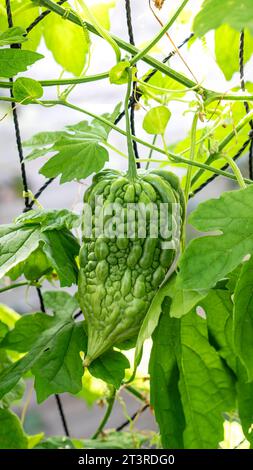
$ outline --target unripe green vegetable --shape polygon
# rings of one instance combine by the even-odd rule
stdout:
[[[153,298],[159,287],[164,280],[174,261],[180,242],[180,235],[185,213],[184,200],[177,176],[163,170],[141,173],[134,179],[115,171],[105,170],[94,176],[91,187],[84,194],[84,202],[89,203],[95,216],[96,197],[103,195],[103,203],[105,208],[110,203],[119,202],[125,215],[129,204],[141,202],[145,204],[153,204],[158,216],[164,217],[160,210],[160,203],[167,203],[168,227],[172,227],[172,204],[178,203],[180,206],[179,217],[173,218],[174,223],[177,223],[176,239],[173,238],[174,246],[168,248],[167,242],[171,240],[171,236],[165,240],[159,233],[157,237],[153,238],[151,228],[157,228],[157,223],[153,221],[152,216],[155,212],[151,207],[146,221],[141,213],[142,228],[146,232],[144,237],[140,238],[136,230],[127,238],[126,219],[123,224],[125,230],[124,237],[120,238],[115,235],[110,238],[101,236],[97,239],[93,228],[93,235],[90,239],[84,238],[83,246],[80,253],[79,298],[80,304],[86,320],[88,335],[88,346],[85,364],[89,364],[96,358],[115,345],[129,340],[137,335]],[[111,222],[114,215],[104,216],[106,223]],[[136,217],[133,213],[131,223],[133,229]]]

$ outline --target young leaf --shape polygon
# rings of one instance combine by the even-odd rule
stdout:
[[[43,313],[38,313],[25,316],[18,321],[14,329],[7,334],[0,346],[12,350],[27,352],[27,354],[5,370],[0,375],[0,397],[2,397],[15,386],[18,381],[27,371],[31,370],[35,376],[35,386],[37,395],[37,399],[39,403],[45,400],[51,394],[64,392],[77,393],[81,390],[82,384],[83,367],[80,355],[80,351],[86,351],[86,337],[82,324],[77,324],[73,319],[73,314],[76,309],[77,303],[70,298],[69,294],[58,292],[56,296],[49,294],[46,297],[46,305],[50,304],[54,310],[54,316],[48,316]]]
[[[29,51],[28,50],[12,49],[7,48],[5,49],[0,49],[0,76],[10,78],[14,76],[20,72],[26,71],[29,65],[31,65],[38,60],[42,59],[44,56],[35,52]]]
[[[145,116],[145,117],[143,121],[143,127],[146,132],[150,134],[159,134],[163,135],[166,129],[168,123],[171,116],[171,113],[167,107],[163,106],[157,106],[157,107],[150,109]]]
[[[0,34],[0,47],[8,45],[17,43],[19,44],[24,42],[28,40],[27,39],[24,35],[27,31],[23,28],[19,27],[11,27]]]
[[[191,215],[189,220],[196,229],[205,232],[211,231],[222,232],[218,235],[214,235],[204,236],[191,241],[182,257],[180,264],[181,268],[179,276],[180,280],[184,289],[207,289],[213,286],[228,273],[238,266],[246,255],[253,252],[253,186],[251,185],[247,189],[229,192],[224,193],[219,199],[212,199],[201,204],[198,207]]]
[[[253,32],[253,8],[251,0],[234,0],[205,0],[201,10],[195,18],[193,27],[194,31],[198,36],[202,36],[208,32],[209,30],[218,28],[221,24],[228,24],[238,31],[247,27]]]
[[[253,344],[252,340],[253,330],[253,299],[252,295],[253,287],[253,261],[251,256],[250,260],[244,263],[234,294],[234,341],[236,354],[238,355],[247,372],[249,382],[253,381]]]
[[[240,32],[235,30],[228,25],[224,24],[217,29],[215,33],[215,50],[216,60],[218,64],[225,76],[226,80],[230,80],[235,72],[238,72],[238,58],[234,52],[239,46],[240,36]],[[246,63],[250,58],[252,54],[253,46],[253,38],[247,29],[244,33],[245,35],[244,62]],[[224,47],[224,44],[229,44],[229,47]]]
[[[53,55],[55,60],[62,66],[62,68],[76,76],[80,76],[86,63],[86,59],[89,49],[89,42],[87,41],[87,37],[82,30],[79,25],[76,25],[53,13],[46,17],[43,22],[43,34],[46,45]]]
[[[0,449],[25,449],[28,447],[28,443],[27,438],[23,430],[19,418],[15,414],[8,410],[4,409],[0,409]]]
[[[10,328],[14,328],[14,326],[16,322],[20,317],[20,315],[12,309],[6,305],[2,304],[0,304],[0,321],[7,325]]]
[[[92,362],[88,369],[91,374],[95,377],[100,379],[112,385],[118,389],[121,385],[122,381],[125,376],[125,369],[129,368],[130,366],[128,359],[121,353],[117,351],[112,350],[105,353]]]
[[[128,74],[127,70],[130,66],[130,62],[126,61],[122,61],[118,63],[110,70],[109,75],[110,83],[119,85],[128,83]]]
[[[32,102],[34,100],[41,98],[43,94],[43,89],[40,83],[30,78],[23,77],[16,79],[13,85],[13,92],[14,98],[18,101],[22,102],[24,104],[28,104]]]
[[[0,402],[0,406],[7,408],[14,404],[15,404],[16,401],[21,400],[24,394],[25,390],[25,384],[23,380],[21,379],[3,398]],[[5,369],[10,366],[13,362],[5,350],[0,350],[0,374]]]
[[[162,440],[162,444],[165,449],[175,449],[184,447],[183,440],[183,433],[185,426],[185,420],[178,386],[179,376],[179,371],[176,358],[176,354],[180,338],[180,324],[179,320],[173,319],[169,316],[170,299],[166,299],[163,304],[163,312],[160,318],[159,324],[153,336],[153,346],[149,363],[151,404],[154,408],[156,419],[159,425]]]

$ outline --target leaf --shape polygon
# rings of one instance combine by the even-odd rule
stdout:
[[[253,394],[253,382],[248,382],[247,372],[238,359],[237,366],[237,375],[238,379],[237,382],[237,392],[238,408],[239,416],[242,426],[245,437],[250,443],[252,449],[253,447],[253,434],[252,430],[253,420],[253,402],[252,398]]]
[[[14,76],[20,72],[26,71],[29,65],[31,65],[38,60],[42,59],[44,56],[35,52],[30,51],[22,49],[23,50],[17,49],[11,49],[8,48],[4,49],[0,49],[0,76],[10,78]]]
[[[242,363],[245,367],[247,372],[249,382],[253,381],[253,344],[252,340],[253,334],[253,261],[251,256],[251,259],[244,263],[235,291],[234,298],[234,337],[235,351]]]
[[[230,292],[226,290],[216,289],[212,289],[206,297],[198,302],[198,305],[202,307],[206,314],[210,343],[213,345],[220,355],[234,372],[236,371],[236,357],[234,352],[233,337],[233,304]]]
[[[110,30],[110,9],[114,8],[115,6],[115,1],[108,1],[110,2],[102,3],[94,3],[96,4],[90,6],[90,10],[102,27],[108,30]]]
[[[41,442],[44,437],[44,433],[43,432],[38,434],[32,435],[27,435],[28,443],[28,449],[32,449],[38,445]]]
[[[23,380],[21,379],[12,389],[12,390],[7,393],[0,402],[0,405],[5,408],[7,408],[14,404],[15,404],[15,402],[22,399],[24,395],[25,389],[25,384]],[[5,350],[0,350],[0,373],[10,366],[13,362]]]
[[[179,387],[185,416],[186,426],[184,433],[184,447],[188,449],[194,448],[201,449],[216,449],[218,444],[223,438],[223,420],[222,413],[233,410],[234,404],[234,385],[232,376],[224,366],[217,353],[209,344],[207,332],[206,321],[193,312],[185,316],[181,320],[181,349],[178,361],[180,376]]]
[[[8,225],[2,225],[0,228],[0,277],[9,272],[12,268],[18,266],[18,276],[26,269],[27,265],[21,263],[29,258],[39,247],[50,261],[50,265],[56,270],[62,286],[68,286],[76,282],[77,274],[77,265],[75,259],[79,252],[79,245],[76,239],[66,227],[76,226],[79,222],[78,216],[66,210],[55,211],[53,210],[48,211],[38,210],[23,214],[16,219],[16,224]]]
[[[87,368],[86,367],[84,374],[82,378],[82,387],[81,391],[75,396],[77,397],[84,400],[89,407],[93,406],[97,401],[103,399],[106,395],[108,391],[108,388],[105,382],[100,379],[98,379],[90,374]]]
[[[53,149],[58,151],[57,155],[54,156],[41,168],[40,173],[48,178],[55,177],[61,174],[61,184],[77,179],[78,180],[86,178],[91,174],[95,172],[96,173],[102,169],[105,163],[109,158],[108,151],[96,142],[92,141],[85,142],[81,139],[76,139],[66,138],[56,143]]]
[[[157,327],[162,309],[162,304],[166,296],[171,295],[172,290],[175,283],[175,276],[173,275],[165,284],[160,287],[158,291],[155,295],[153,299],[146,315],[140,329],[137,340],[135,352],[135,368],[139,363],[141,358],[143,345],[146,340],[151,337],[156,327]]]
[[[130,65],[130,61],[120,61],[114,66],[113,66],[109,72],[109,77],[111,85],[112,84],[118,84],[116,85],[126,84],[128,81],[128,69]]]
[[[80,76],[84,68],[86,61],[86,57],[89,50],[89,44],[87,40],[87,36],[80,27],[54,13],[52,13],[43,20],[43,34],[46,45],[53,55],[55,60],[61,65],[63,69],[71,73],[76,76]],[[65,7],[69,6],[67,3]]]
[[[11,27],[0,34],[0,47],[12,44],[22,43],[28,40],[26,39],[28,38],[24,37],[26,30],[23,28],[19,27]]]
[[[0,320],[0,343],[4,337],[7,333],[8,332],[8,328],[7,325]]]
[[[183,433],[185,426],[185,420],[178,386],[179,376],[179,370],[177,365],[176,354],[180,337],[180,321],[173,319],[169,316],[170,299],[166,299],[163,304],[163,312],[160,318],[160,322],[153,336],[153,345],[149,364],[150,382],[150,400],[155,412],[156,419],[159,425],[162,441],[163,448],[168,449],[184,448],[183,439]]]
[[[103,354],[91,363],[88,369],[91,374],[95,377],[100,379],[112,385],[118,389],[121,385],[122,381],[125,376],[125,369],[129,368],[130,366],[128,359],[121,353],[117,351],[112,350]]]
[[[157,107],[150,109],[145,116],[143,122],[143,127],[146,132],[150,134],[159,134],[163,135],[166,129],[168,123],[171,116],[171,113],[167,107],[163,106],[157,106]]]
[[[22,375],[31,369],[35,377],[35,385],[38,403],[40,403],[53,393],[60,393],[67,392],[76,394],[81,390],[82,384],[83,367],[80,355],[80,351],[86,350],[86,337],[82,324],[74,322],[73,315],[77,305],[76,300],[71,300],[71,296],[64,292],[57,292],[52,294],[48,293],[45,297],[45,304],[53,306],[54,312],[54,316],[48,316],[43,313],[30,314],[23,317],[17,322],[15,328],[7,334],[0,346],[9,349],[28,353],[0,374],[0,397],[2,397],[10,390],[14,387]]]
[[[239,46],[240,36],[240,32],[235,30],[228,25],[224,24],[217,29],[215,33],[215,50],[216,60],[219,66],[223,72],[225,76],[226,80],[231,80],[234,73],[238,71],[238,58],[234,52]],[[244,33],[245,35],[244,62],[246,63],[250,58],[252,54],[253,46],[253,38],[247,29]],[[229,47],[224,47],[225,44],[229,44]]]
[[[140,449],[144,445],[149,443],[150,437],[141,433],[136,431],[132,432],[129,432],[109,430],[103,435],[99,436],[96,440],[88,439],[81,439],[79,440],[75,439],[71,439],[77,448],[92,449]]]
[[[223,24],[228,24],[235,29],[239,31],[244,28],[249,28],[252,33],[253,31],[253,15],[252,0],[240,0],[240,3],[236,0],[223,0],[222,2],[219,0],[205,0],[200,11],[194,20],[193,29],[198,36],[202,36],[212,29],[216,29]]]
[[[0,449],[25,449],[28,447],[28,443],[27,438],[22,428],[20,421],[16,415],[9,410],[4,409],[0,409]]]
[[[30,78],[22,77],[23,78],[19,78],[14,82],[13,87],[13,94],[15,99],[22,102],[22,104],[28,104],[32,102],[32,101],[40,98],[43,94],[43,88],[40,83]]]
[[[12,13],[12,17],[13,21],[15,27],[20,27],[26,31],[27,27],[38,17],[40,13],[40,9],[34,3],[31,8],[21,9],[21,4],[28,7],[29,1],[21,0],[11,0]],[[35,51],[39,45],[41,38],[42,32],[41,23],[38,23],[35,28],[28,33],[26,44],[26,49],[29,50]],[[1,15],[0,16],[0,29],[8,29],[8,24],[5,6],[5,0],[0,0],[0,4],[4,7]]]
[[[41,442],[38,443],[35,447],[35,449],[74,449],[75,447],[70,438],[63,436],[65,437],[59,436],[53,436],[45,439]]]
[[[215,235],[204,236],[191,241],[181,259],[180,266],[181,268],[179,276],[180,280],[184,289],[207,289],[213,286],[228,273],[238,266],[246,255],[252,253],[253,249],[253,219],[252,215],[253,203],[253,186],[249,186],[247,189],[229,192],[224,193],[219,199],[212,199],[201,204],[198,207],[191,215],[189,221],[195,228],[204,232],[213,231],[211,232],[219,231],[219,235]]]
[[[6,305],[2,304],[0,304],[0,321],[7,325],[9,328],[13,328],[16,322],[20,317],[20,315],[12,309]]]

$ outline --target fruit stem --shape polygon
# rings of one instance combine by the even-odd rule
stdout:
[[[133,146],[132,134],[131,133],[131,128],[129,112],[129,101],[131,96],[132,86],[132,68],[128,68],[130,69],[127,69],[128,75],[128,82],[126,95],[125,99],[125,103],[124,110],[125,108],[126,130],[127,137],[128,159],[128,170],[127,174],[130,180],[135,180],[137,176],[137,173],[135,157]]]

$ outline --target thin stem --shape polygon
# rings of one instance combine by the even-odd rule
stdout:
[[[190,157],[190,161],[193,162],[195,157],[196,145],[196,136],[198,120],[198,112],[196,112],[194,116],[192,125],[191,130],[191,140]],[[185,197],[186,205],[187,205],[189,198],[190,190],[191,188],[192,170],[193,167],[189,165],[187,171],[185,189]]]
[[[114,387],[110,397],[108,397],[107,402],[108,404],[106,412],[95,433],[93,434],[92,439],[97,439],[98,436],[103,432],[104,428],[108,421],[112,411],[116,396],[116,390]]]
[[[148,170],[149,168],[150,163],[152,158],[152,155],[154,150],[152,149],[150,149],[150,150],[147,163],[146,164],[145,169]],[[156,135],[155,134],[152,141],[152,145],[155,145],[156,141],[158,136]]]
[[[131,131],[131,125],[129,111],[129,101],[131,96],[132,86],[132,68],[128,68],[128,81],[127,90],[125,98],[125,104],[124,108],[125,112],[126,128],[127,141],[128,155],[128,170],[127,174],[129,178],[133,181],[137,178],[137,173],[133,143]]]
[[[225,158],[229,164],[237,180],[240,187],[240,188],[245,189],[247,186],[244,181],[243,177],[239,168],[235,162],[231,157],[227,155],[223,155],[223,158]]]
[[[125,390],[138,399],[143,402],[147,402],[147,401],[144,395],[141,393],[134,387],[130,385],[126,385],[125,388]]]
[[[13,284],[10,285],[2,288],[0,288],[0,293],[1,293],[20,287],[30,285],[30,282],[24,281],[21,282]]]
[[[183,0],[183,2],[182,3],[173,16],[163,27],[159,32],[148,44],[144,49],[140,51],[131,59],[130,64],[133,65],[137,63],[137,61],[141,60],[160,40],[168,30],[174,23],[183,9],[185,7],[189,0]]]
[[[158,60],[148,55],[147,55],[141,59],[152,67],[162,72],[166,75],[169,76],[178,82],[189,88],[193,87],[197,84],[182,74],[177,72],[172,69]],[[40,4],[46,7],[50,10],[61,16],[66,17],[66,21],[71,21],[81,27],[79,17],[69,10],[67,16],[66,15],[66,9],[50,0],[40,0]],[[124,50],[134,56],[140,52],[139,49],[129,43],[114,35],[110,34],[111,38]],[[214,92],[206,89],[200,86],[196,91],[202,94],[204,93],[206,100],[209,96],[213,96]],[[101,36],[94,26],[88,22],[86,22],[87,29],[91,32],[99,36]]]
[[[44,87],[54,86],[82,84],[83,83],[91,82],[106,79],[110,76],[108,72],[77,78],[56,79],[48,80],[42,80],[38,82]],[[8,82],[2,81],[0,81],[0,88],[12,88],[13,84]]]
[[[206,106],[215,101],[242,101],[246,102],[249,101],[253,101],[253,95],[246,92],[242,94],[238,93],[225,93],[224,91],[224,94],[220,93],[214,93],[209,96],[208,99],[206,99],[204,103]]]
[[[106,141],[104,141],[103,144],[112,150],[117,153],[121,156],[126,159],[128,159],[128,156],[124,153],[122,152],[117,148],[108,142]]]
[[[20,420],[22,424],[23,426],[24,424],[26,415],[30,404],[33,392],[33,388],[34,388],[33,384],[32,384],[28,392],[26,400],[23,407]]]

